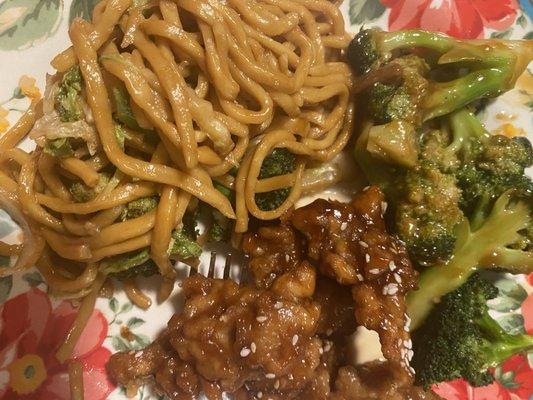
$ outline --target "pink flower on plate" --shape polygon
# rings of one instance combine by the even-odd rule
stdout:
[[[76,310],[69,302],[64,301],[53,309],[47,294],[36,287],[9,300],[0,308],[0,398],[4,400],[70,400],[70,394],[67,365],[60,365],[55,356],[56,351],[62,342],[76,315]],[[86,399],[97,400],[104,400],[114,388],[107,378],[105,364],[112,353],[101,346],[107,334],[108,324],[102,313],[96,309],[91,316],[74,350],[72,358],[80,361],[83,367],[84,395]]]
[[[458,379],[453,381],[441,383],[433,386],[433,391],[446,400],[514,400],[509,393],[500,383],[496,381],[490,385],[482,387],[472,387],[464,379]]]
[[[389,30],[395,30],[419,28],[446,33],[459,38],[478,38],[483,36],[485,27],[502,31],[514,24],[519,6],[516,0],[380,0],[383,5],[391,9],[389,17]]]
[[[530,365],[527,358],[524,354],[517,354],[508,359],[501,367],[501,374],[510,374],[511,378],[511,383],[508,387],[508,391],[516,395],[514,398],[522,400],[530,400],[533,396],[533,370]],[[533,298],[533,296],[529,297]]]

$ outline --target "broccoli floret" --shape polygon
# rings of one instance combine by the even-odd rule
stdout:
[[[445,68],[449,80],[427,80],[427,89],[423,94],[408,91],[410,84],[405,73],[401,73],[405,82],[394,87],[399,94],[404,93],[414,94],[409,102],[413,108],[419,109],[424,121],[447,114],[465,106],[478,99],[494,97],[512,88],[516,81],[533,57],[533,44],[529,41],[512,41],[494,40],[481,42],[455,39],[439,33],[416,30],[393,32],[385,32],[378,29],[360,31],[349,46],[348,58],[357,74],[375,73],[374,78],[387,85],[391,79],[390,73],[378,74],[381,68],[403,57],[406,52],[417,50],[417,56],[424,57],[431,65],[432,71],[439,72]],[[390,89],[379,93],[390,93],[386,96],[378,95],[374,101],[381,99],[386,104],[372,109],[384,111],[377,120],[387,121],[394,113],[387,112],[391,98]],[[409,110],[406,106],[407,99],[402,97],[401,110]],[[406,66],[400,66],[404,71]]]
[[[156,208],[158,204],[159,200],[159,196],[148,196],[150,197],[145,197],[134,200],[128,203],[125,208],[120,217],[121,221],[137,218]]]
[[[224,216],[221,212],[209,205],[202,203],[202,207],[206,210],[210,220],[208,226],[206,235],[208,242],[218,242],[227,241],[230,237],[234,225],[234,221]],[[224,195],[225,195],[233,205],[235,201],[235,192],[220,183],[215,181],[213,186]]]
[[[259,175],[259,179],[264,179],[291,173],[296,169],[296,158],[290,151],[284,148],[278,148],[273,150],[271,154],[265,158],[261,167]],[[289,188],[282,188],[273,191],[255,194],[255,201],[260,210],[267,211],[274,210],[284,203],[292,190]]]
[[[55,99],[61,122],[72,122],[80,120],[83,115],[83,111],[80,94],[81,94],[83,79],[80,70],[78,66],[74,66],[65,73],[62,78]]]
[[[354,38],[350,44],[348,50],[348,59],[352,67],[358,75],[362,75],[378,68],[392,58],[392,52],[396,50],[415,47],[426,48],[440,52],[445,52],[450,50],[453,46],[454,39],[442,34],[418,30],[390,32],[386,32],[379,29],[362,29]]]
[[[100,267],[103,272],[115,277],[122,279],[133,277],[140,273],[146,276],[152,275],[149,273],[153,268],[153,266],[149,265],[150,255],[149,249],[147,248],[140,250],[115,256],[107,259],[102,262]]]
[[[112,90],[115,107],[115,111],[114,116],[115,120],[121,123],[125,126],[136,131],[144,133],[148,135],[147,137],[150,138],[154,137],[154,131],[142,128],[135,117],[131,108],[129,100],[129,96],[125,89],[120,87],[116,87]]]
[[[409,293],[407,298],[408,312],[412,320],[412,328],[416,329],[424,320],[437,302],[446,294],[458,288],[473,274],[480,268],[501,268],[513,273],[528,273],[533,271],[533,252],[509,247],[519,242],[527,229],[531,227],[533,210],[530,203],[514,199],[512,192],[506,192],[496,200],[491,211],[478,228],[474,230],[468,222],[461,222],[456,231],[456,243],[453,255],[448,261],[436,264],[424,270],[420,276],[418,290]]]
[[[490,135],[485,129],[473,112],[467,109],[461,109],[447,116],[445,123],[449,126],[441,131],[448,132],[448,139],[435,140],[436,134],[425,143],[423,153],[428,160],[436,162],[442,170],[455,175],[462,193],[460,204],[463,211],[469,218],[474,229],[478,227],[480,223],[486,216],[495,200],[505,192],[512,189],[516,195],[524,197],[531,197],[533,193],[533,181],[525,175],[525,169],[533,164],[533,150],[530,142],[525,138],[511,138],[500,135]]]
[[[480,150],[469,163],[464,164],[456,173],[463,194],[461,204],[465,212],[471,216],[472,223],[477,226],[484,217],[497,197],[508,190],[512,189],[520,196],[525,198],[533,196],[533,181],[525,173],[525,169],[531,165],[533,160],[530,142],[524,138],[510,138],[503,136],[498,135],[489,137],[483,142]]]
[[[414,355],[411,364],[416,371],[416,383],[427,388],[432,384],[463,377],[475,386],[483,386],[492,383],[494,379],[487,369],[496,366],[512,355],[533,348],[533,336],[523,334],[513,335],[506,333],[488,313],[487,301],[496,297],[498,290],[494,285],[476,274],[460,287],[442,298],[424,324],[412,335]]]
[[[180,260],[184,260],[193,258],[197,258],[201,255],[202,251],[201,247],[194,239],[194,238],[188,235],[182,230],[175,230],[172,234],[172,239],[169,252],[171,256],[174,256]]]
[[[409,122],[415,125],[419,125],[421,121],[421,114],[420,109],[421,103],[425,96],[427,90],[428,82],[425,77],[429,71],[428,65],[422,58],[409,55],[392,60],[390,64],[396,66],[401,72],[402,78],[402,82],[388,82],[386,83],[378,82],[371,86],[368,92],[367,105],[367,110],[375,124],[385,124],[394,120],[398,121],[400,120]]]
[[[144,277],[148,277],[159,274],[159,269],[155,263],[151,260],[148,261],[140,265],[132,267],[123,271],[116,273],[111,274],[111,276],[119,280],[122,280],[134,278],[140,276]]]
[[[43,151],[47,154],[57,158],[65,158],[73,156],[74,152],[69,138],[57,138],[59,139],[48,140],[45,145]]]
[[[75,202],[80,203],[87,202],[95,198],[98,194],[102,192],[110,180],[109,174],[105,173],[99,174],[100,179],[97,185],[93,188],[90,187],[79,181],[74,182],[70,185],[69,190]]]
[[[453,176],[444,174],[431,163],[423,163],[416,168],[408,171],[401,183],[399,198],[396,203],[395,224],[396,231],[401,239],[405,242],[410,254],[419,264],[426,265],[447,260],[453,253],[456,238],[455,229],[464,218],[463,214],[459,207],[460,191],[457,187],[457,182]]]

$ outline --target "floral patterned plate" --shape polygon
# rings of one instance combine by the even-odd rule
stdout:
[[[17,276],[0,279],[0,399],[69,400],[68,378],[66,368],[55,361],[54,353],[74,318],[77,309],[73,304],[48,297],[46,285],[37,271],[31,270]],[[77,16],[88,18],[97,0],[0,0],[0,134],[17,119],[31,97],[39,96],[39,88],[43,89],[45,73],[52,71],[48,61],[68,44],[67,30],[70,21]],[[393,30],[420,27],[466,38],[490,37],[507,38],[533,38],[533,3],[529,0],[419,0],[346,0],[341,6],[349,28],[355,32],[363,25]],[[111,300],[100,299],[72,356],[83,363],[85,398],[90,400],[125,399],[125,394],[108,380],[105,371],[105,363],[113,352],[141,348],[148,344],[165,325],[172,313],[179,309],[182,301],[178,293],[162,306],[153,306],[147,311],[136,309],[118,289]],[[473,388],[461,380],[439,384],[433,389],[448,400],[533,400],[533,354],[513,356],[494,371],[496,382],[484,388]],[[500,276],[497,283],[501,295],[489,304],[497,321],[508,331],[533,333],[533,274],[528,277]],[[532,133],[533,75],[528,70],[519,81],[515,90],[503,96],[488,108],[485,115],[487,128],[508,134]],[[8,240],[18,235],[17,228],[4,211],[0,210],[0,238]],[[139,388],[138,399],[159,399],[147,387]],[[146,285],[153,298],[153,286],[149,280]],[[132,335],[122,335],[126,328]]]

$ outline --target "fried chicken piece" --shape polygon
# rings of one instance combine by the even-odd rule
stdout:
[[[172,399],[181,399],[186,391],[197,391],[191,395],[196,397],[200,390],[205,390],[206,383],[217,383],[221,391],[234,392],[245,385],[250,393],[263,393],[271,398],[288,399],[297,397],[313,376],[321,361],[322,341],[316,335],[320,310],[319,305],[308,299],[302,299],[297,296],[279,296],[273,291],[238,286],[233,281],[207,278],[197,275],[184,280],[183,286],[186,302],[182,313],[174,316],[170,321],[164,335],[146,350],[136,353],[118,353],[112,356],[109,365],[110,374],[119,383],[125,385],[141,381],[153,374],[159,389]],[[190,374],[196,375],[196,379],[186,379],[187,386],[179,381],[180,374]],[[127,364],[138,362],[145,368],[134,368]]]
[[[333,280],[326,277],[317,278],[316,290],[312,299],[319,304],[321,310],[318,327],[317,331],[319,335],[328,337],[335,336],[349,336],[356,330],[357,326],[354,316],[354,302],[352,298],[350,287],[340,285]]]
[[[329,400],[436,400],[441,399],[438,395],[414,386],[411,378],[407,375],[393,362],[383,362],[378,361],[368,363],[358,367],[344,367],[340,369],[335,385],[335,389],[329,397]]]
[[[257,232],[245,234],[241,249],[250,256],[249,268],[250,268],[254,278],[255,285],[260,288],[269,288],[278,276],[292,269],[299,264],[303,257],[302,248],[302,240],[294,230],[290,226],[283,225],[261,227]]]
[[[343,203],[319,199],[307,206],[294,211],[287,219],[307,240],[307,254],[319,267],[321,272],[343,285],[351,285],[353,299],[355,303],[354,312],[358,323],[379,333],[383,354],[388,360],[400,363],[407,369],[411,354],[405,300],[405,294],[416,286],[417,274],[409,260],[405,247],[401,241],[387,233],[383,216],[386,206],[383,195],[377,187],[371,187],[354,198],[351,203]]]

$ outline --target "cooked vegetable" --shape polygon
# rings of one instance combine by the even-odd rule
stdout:
[[[138,276],[150,276],[159,273],[158,267],[150,258],[150,252],[149,247],[141,250],[112,257],[102,262],[102,270],[105,272],[118,279],[123,279],[132,278]],[[199,257],[202,252],[202,248],[195,240],[195,230],[191,231],[190,219],[186,224],[184,218],[184,224],[182,228],[173,232],[169,249],[169,256],[176,258],[180,260],[185,260]]]
[[[519,334],[513,335],[506,333],[488,313],[487,301],[497,296],[498,290],[494,285],[476,274],[460,287],[443,297],[425,323],[412,335],[414,355],[411,364],[416,371],[416,383],[427,388],[433,384],[465,377],[473,386],[482,386],[492,383],[494,379],[489,370],[516,353],[533,349],[533,335]]]
[[[461,286],[466,280],[480,268],[502,268],[512,273],[527,273],[533,271],[533,250],[512,248],[521,241],[526,230],[532,226],[532,201],[526,202],[514,198],[513,193],[509,191],[500,196],[496,201],[490,212],[476,230],[466,221],[459,225],[456,235],[456,243],[452,258],[445,262],[438,263],[426,269],[421,273],[418,290],[411,292],[407,298],[408,312],[412,320],[413,329],[418,328],[442,297]]]
[[[110,176],[105,173],[101,173],[99,182],[94,188],[92,188],[79,181],[74,182],[70,185],[69,190],[75,202],[80,203],[86,202],[91,200],[101,193],[110,181]]]
[[[445,261],[452,255],[456,240],[456,228],[465,218],[459,206],[461,193],[457,186],[457,182],[454,176],[444,174],[433,164],[424,160],[415,168],[408,170],[402,178],[398,179],[397,193],[392,201],[395,208],[395,229],[401,239],[405,242],[411,256],[420,264],[427,265],[440,261]]]
[[[427,89],[423,94],[408,89],[412,86],[412,71],[406,74],[406,67],[401,65],[399,74],[403,81],[401,84],[379,81],[391,87],[387,88],[380,86],[372,91],[381,104],[377,109],[383,112],[376,121],[397,118],[393,104],[399,104],[402,111],[408,110],[408,103],[422,112],[423,121],[447,114],[481,98],[495,97],[512,88],[519,77],[533,57],[533,45],[532,41],[486,40],[458,40],[439,33],[416,30],[393,32],[385,32],[378,29],[361,30],[349,46],[348,57],[356,73],[362,75],[379,71],[384,65],[406,57],[395,58],[401,49],[403,53],[416,48],[429,64],[434,76],[446,67],[446,74],[441,73],[438,80],[428,78]],[[415,81],[423,81],[427,77],[422,73]],[[406,93],[412,97],[412,101],[407,101]],[[390,81],[393,77],[385,76]]]
[[[62,78],[55,98],[59,115],[62,122],[73,122],[82,119],[83,115],[83,110],[81,102],[81,92],[83,79],[80,70],[78,66],[74,66],[65,73]]]
[[[125,142],[127,138],[128,140],[128,135],[124,128],[118,124],[115,124],[115,135],[117,139],[117,141],[122,150],[124,150],[125,146]]]
[[[54,157],[62,158],[71,157],[74,153],[71,143],[69,138],[60,138],[56,139],[47,141],[44,147],[44,152]]]
[[[264,160],[260,170],[259,179],[263,179],[281,175],[289,174],[294,171],[296,160],[294,155],[288,150],[284,148],[278,148],[273,150],[271,154],[267,157]],[[276,209],[286,200],[290,193],[291,189],[289,188],[283,188],[263,193],[255,194],[255,200],[258,207],[264,211],[268,211]]]
[[[149,261],[150,257],[150,253],[148,248],[146,248],[141,250],[115,256],[108,259],[102,262],[101,267],[102,271],[108,274],[111,274],[118,278],[122,279],[135,276],[142,271],[148,271],[151,269],[142,265]],[[137,267],[142,267],[142,268],[134,269]]]
[[[172,239],[169,253],[179,259],[184,260],[198,257],[202,254],[202,249],[200,245],[190,236],[185,233],[181,230],[175,230],[172,234]]]
[[[453,134],[451,143],[444,151],[448,153],[453,152],[455,157],[460,160],[460,164],[455,173],[462,191],[461,206],[470,219],[474,229],[485,218],[495,200],[503,193],[511,189],[519,196],[527,198],[533,196],[533,181],[525,173],[525,169],[533,165],[533,148],[527,138],[519,137],[510,138],[502,135],[489,135],[472,112],[465,109],[451,114],[450,119],[451,130]]]
[[[114,117],[116,121],[118,121],[127,127],[134,130],[144,133],[153,135],[155,133],[153,131],[142,128],[139,124],[137,120],[134,115],[130,105],[130,99],[128,93],[122,88],[118,87],[114,87],[112,92],[116,110],[115,109]]]
[[[137,218],[154,209],[157,207],[159,200],[159,196],[151,196],[137,199],[128,203],[125,209],[119,219],[123,221],[125,220]]]

